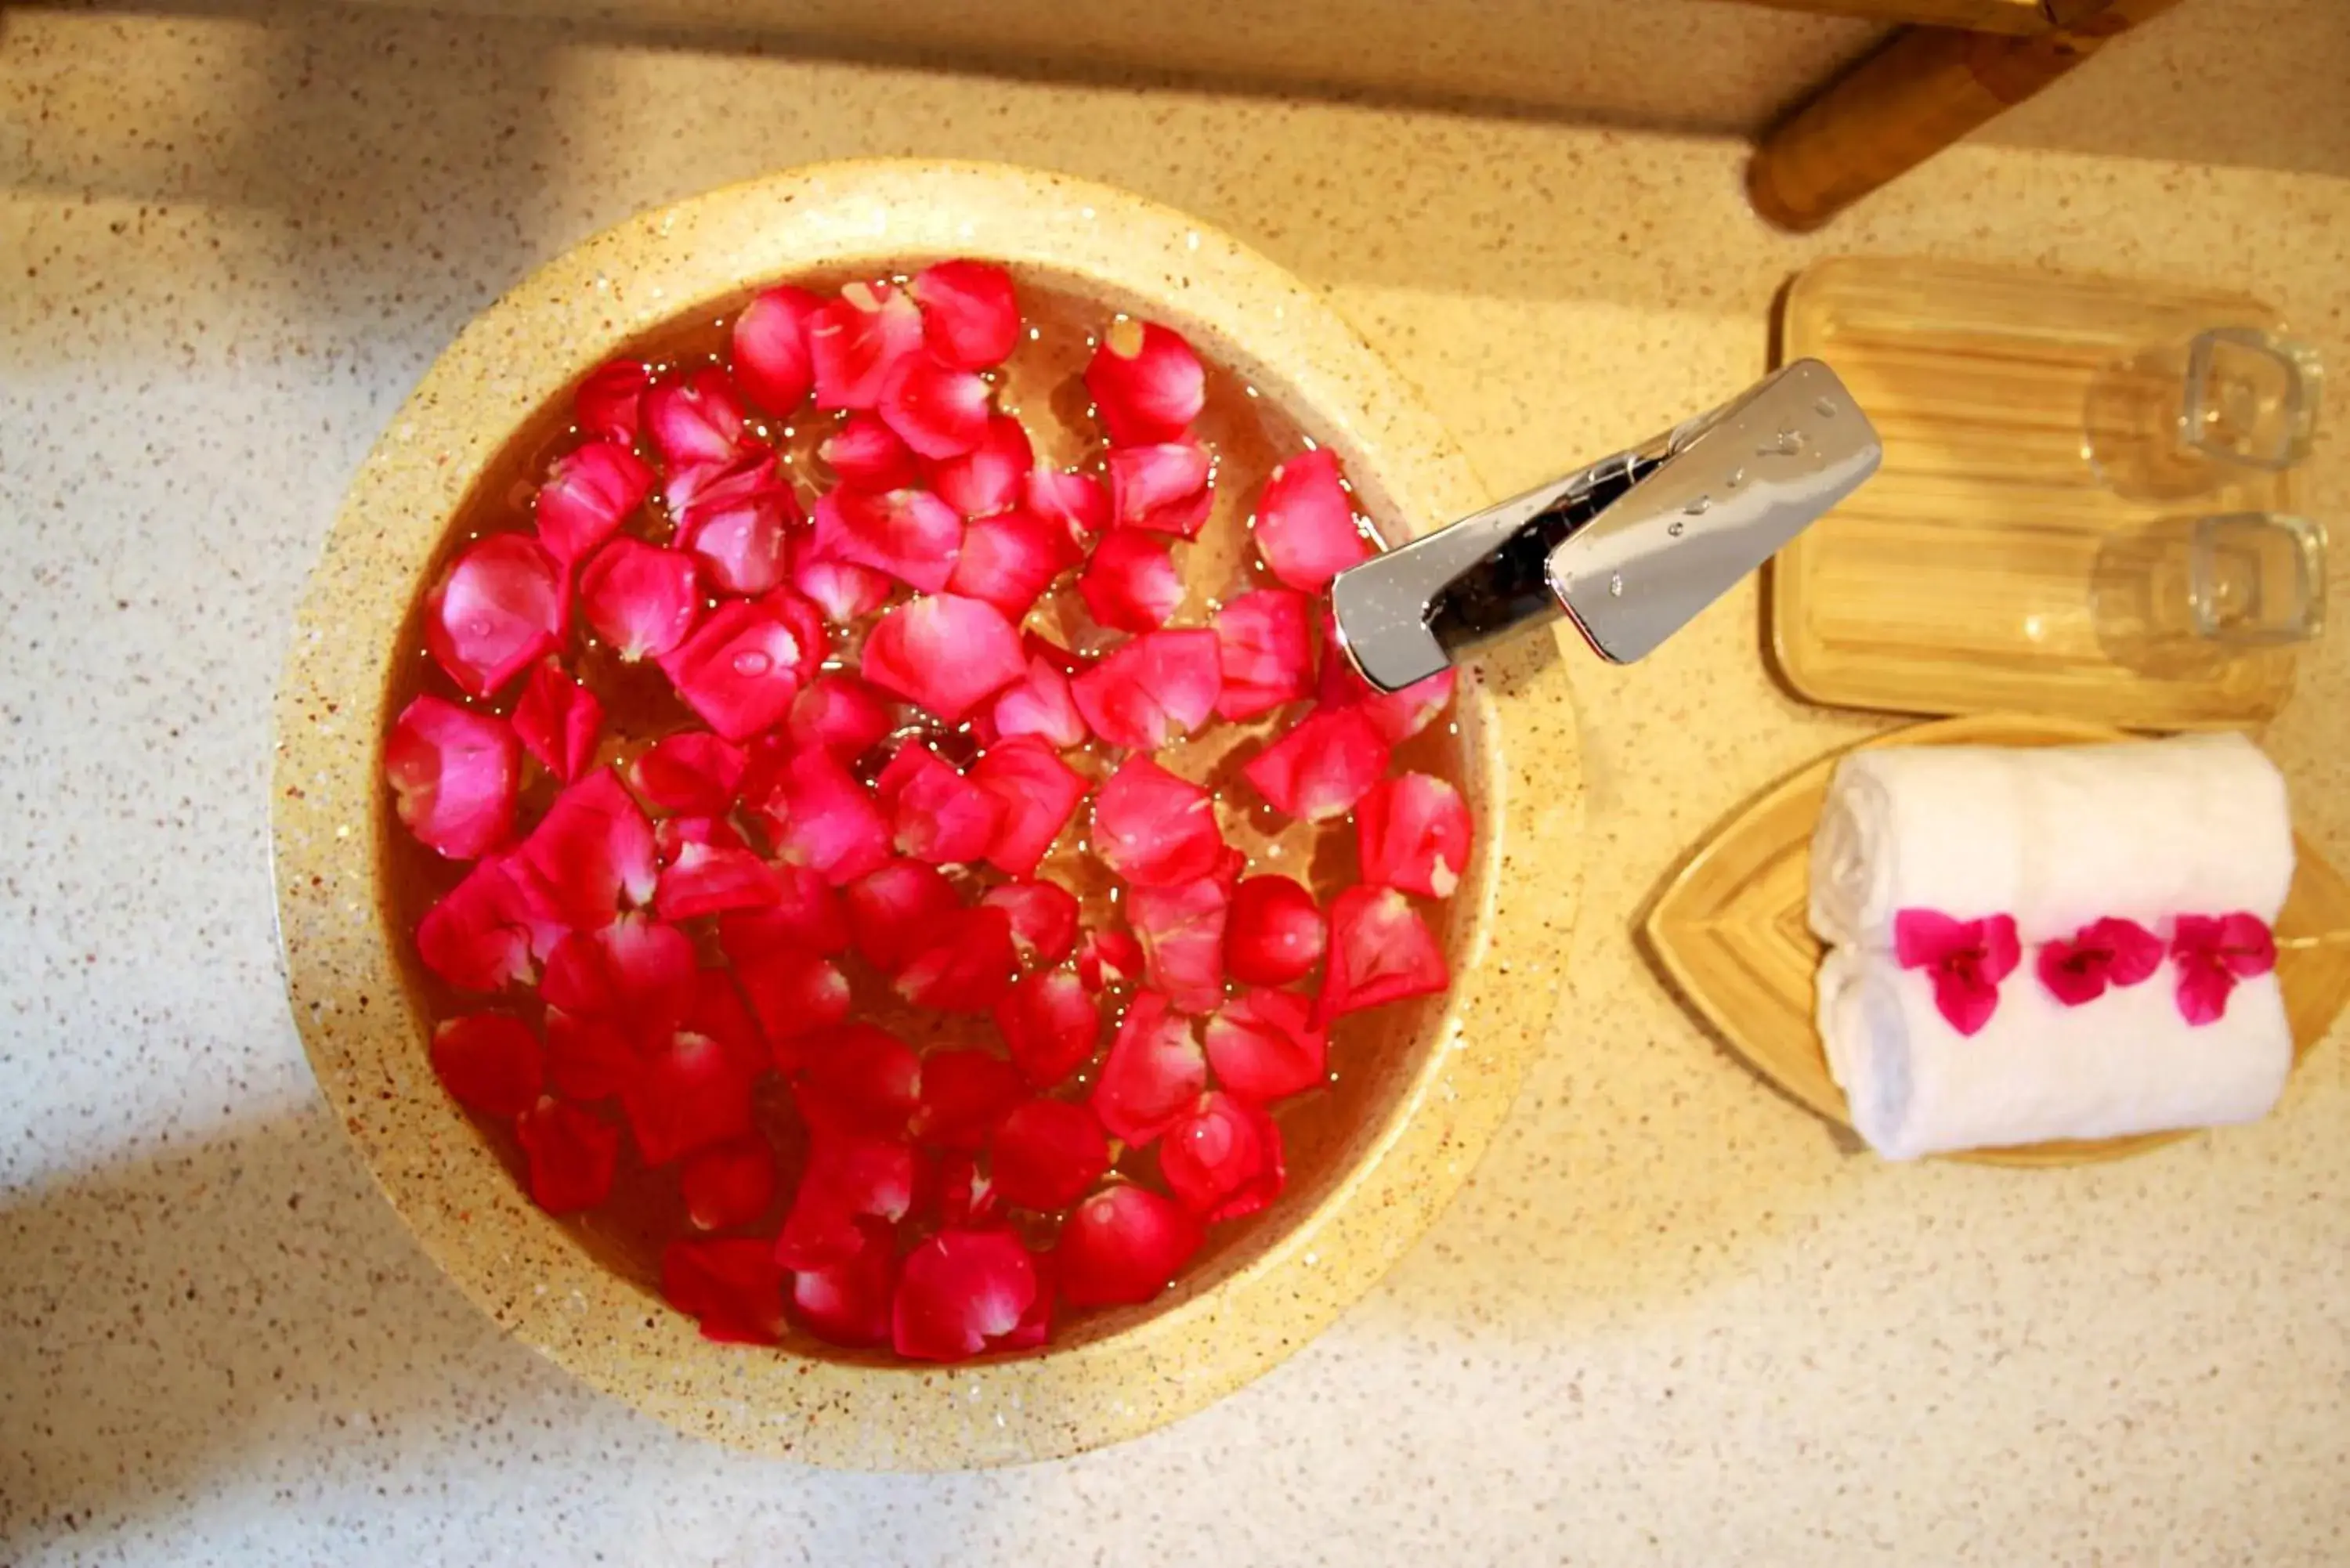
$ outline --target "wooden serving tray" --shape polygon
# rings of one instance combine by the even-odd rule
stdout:
[[[1839,753],[1811,763],[1745,806],[1693,855],[1657,898],[1643,924],[1642,939],[1695,1015],[1714,1028],[1754,1070],[1800,1103],[1842,1127],[1850,1125],[1844,1095],[1831,1077],[1814,1021],[1814,979],[1825,948],[1806,926],[1810,842]],[[2324,1034],[2350,996],[2350,886],[2324,862],[2306,837],[2297,836],[2295,877],[2276,926],[2277,969],[2299,1059]],[[1956,744],[2048,745],[2127,739],[2114,728],[2077,722],[1982,714],[1916,725],[1863,743],[1869,745]],[[2034,1167],[2085,1163],[2139,1154],[2188,1136],[2171,1131],[2094,1141],[2062,1141],[1949,1156],[1986,1164]]]

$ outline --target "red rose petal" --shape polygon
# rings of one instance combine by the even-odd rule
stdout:
[[[1373,548],[1357,525],[1351,498],[1341,483],[1335,455],[1326,449],[1317,449],[1292,457],[1274,468],[1259,496],[1253,525],[1258,550],[1277,579],[1290,587],[1318,595],[1337,572],[1371,556]]]
[[[1145,989],[1137,992],[1107,1055],[1089,1097],[1089,1106],[1109,1133],[1134,1147],[1149,1144],[1207,1087],[1207,1064],[1191,1021],[1173,1012],[1168,998]]]
[[[1472,835],[1469,811],[1459,791],[1448,782],[1425,774],[1408,773],[1375,786],[1357,805],[1357,834],[1362,880],[1440,898],[1451,898],[1467,864]]]
[[[1210,875],[1222,866],[1225,850],[1211,797],[1203,788],[1170,774],[1147,756],[1131,756],[1101,788],[1095,802],[1092,844],[1095,853],[1118,877],[1137,887],[1166,887]]]
[[[1189,438],[1147,445],[1113,447],[1107,460],[1114,520],[1120,525],[1193,538],[1199,533],[1212,505],[1211,457],[1203,445]]]
[[[878,409],[881,417],[918,456],[934,461],[956,457],[974,450],[986,434],[992,389],[986,380],[976,373],[943,365],[926,355],[914,355],[903,361],[885,387]]]
[[[917,739],[903,742],[875,782],[875,794],[889,811],[895,846],[900,854],[934,864],[971,862],[983,857],[993,845],[1007,811],[998,795],[973,782]]]
[[[1409,997],[1440,992],[1449,984],[1449,972],[1442,952],[1404,894],[1392,888],[1357,887],[1339,892],[1331,908],[1331,952],[1317,1007],[1318,1019],[1325,1023],[1343,1014]]]
[[[1313,694],[1312,638],[1308,602],[1303,595],[1285,589],[1261,589],[1240,596],[1216,612],[1211,623],[1218,645],[1222,682],[1216,712],[1230,721],[1246,720]]]
[[[664,1249],[661,1275],[662,1296],[672,1307],[696,1319],[704,1337],[721,1343],[771,1345],[780,1337],[785,1323],[781,1303],[784,1272],[774,1258],[772,1244],[761,1238],[677,1240]]]
[[[1174,1200],[1129,1182],[1118,1182],[1080,1201],[1069,1213],[1055,1253],[1056,1273],[1064,1298],[1074,1306],[1144,1303],[1161,1294],[1204,1240],[1199,1221]]]
[[[817,873],[806,867],[785,864],[774,867],[779,890],[776,901],[771,909],[727,913],[719,922],[720,941],[730,961],[740,969],[760,953],[791,947],[827,956],[846,951],[850,940],[847,913],[840,898]]]
[[[1040,1293],[1037,1274],[1026,1250],[1009,1231],[957,1230],[941,1231],[917,1246],[902,1262],[892,1314],[892,1346],[899,1355],[919,1360],[950,1363],[981,1354],[1017,1331]]]
[[[779,286],[762,291],[737,316],[732,330],[733,365],[741,388],[753,402],[773,416],[792,414],[807,397],[814,380],[807,336],[808,322],[825,303],[819,296],[799,287]]]
[[[514,732],[526,749],[557,779],[567,783],[578,777],[592,762],[603,715],[601,704],[585,686],[568,678],[558,662],[550,659],[536,666],[513,714]]]
[[[798,1066],[803,1053],[796,1041],[846,1021],[853,1000],[849,982],[829,961],[815,952],[788,947],[769,947],[737,963],[734,972],[766,1037],[773,1043],[775,1065],[787,1072]]]
[[[947,1012],[988,1012],[1008,992],[1018,963],[1008,917],[1000,909],[969,908],[943,914],[924,932],[924,942],[898,971],[893,989],[910,1005]]]
[[[1008,414],[990,415],[983,440],[969,452],[935,463],[931,472],[931,486],[939,496],[970,520],[1013,509],[1021,499],[1024,484],[1034,462],[1033,449],[1021,421]],[[1069,542],[1066,527],[1058,518],[1045,520],[1062,542]]]
[[[1381,780],[1391,760],[1388,747],[1359,706],[1333,711],[1317,710],[1252,759],[1242,771],[1264,799],[1288,816],[1309,822],[1323,822],[1347,813]]]
[[[827,493],[817,504],[816,527],[818,548],[831,556],[879,571],[923,592],[935,593],[947,587],[963,545],[965,525],[961,515],[937,495],[916,488],[872,493],[843,485]]]
[[[1213,875],[1170,887],[1128,888],[1127,898],[1127,913],[1144,953],[1145,983],[1168,996],[1179,1011],[1197,1014],[1212,1012],[1224,997],[1224,938],[1232,895],[1231,882]]]
[[[680,1186],[690,1224],[702,1231],[723,1230],[752,1224],[766,1212],[775,1194],[776,1181],[774,1157],[765,1142],[754,1135],[711,1147],[689,1158],[680,1168]],[[762,1240],[760,1249],[772,1258],[772,1247]]]
[[[1090,729],[1105,742],[1134,751],[1154,751],[1201,727],[1212,713],[1222,687],[1216,637],[1206,629],[1150,631],[1122,644],[1071,683],[1074,700]]]
[[[895,720],[886,701],[873,689],[853,675],[836,671],[820,675],[804,688],[795,699],[787,721],[786,734],[795,750],[819,746],[845,763],[854,763],[887,737],[895,727]]]
[[[690,843],[680,846],[673,860],[660,872],[654,904],[663,919],[681,920],[728,910],[760,908],[772,903],[780,891],[773,868],[748,849]]]
[[[961,907],[955,889],[934,867],[909,858],[892,859],[846,888],[843,897],[858,954],[883,973],[893,975],[914,954],[944,916]]]
[[[1321,961],[1326,947],[1326,924],[1312,893],[1290,877],[1268,875],[1245,878],[1236,888],[1226,933],[1226,962],[1233,978],[1245,984],[1279,987],[1302,977]]]
[[[710,815],[730,811],[743,778],[748,758],[743,749],[716,735],[696,729],[664,736],[633,760],[628,769],[629,782],[638,794],[656,808],[667,812]]]
[[[705,365],[680,381],[653,386],[643,397],[643,426],[671,472],[694,464],[722,464],[733,461],[745,445],[745,413],[732,381],[723,369]]]
[[[1005,815],[986,860],[1013,877],[1029,877],[1063,830],[1087,792],[1087,781],[1066,764],[1049,744],[1031,735],[998,742],[972,763],[968,777],[994,794],[1005,805]]]
[[[1076,550],[1056,525],[1021,511],[1004,511],[973,520],[965,529],[962,551],[948,586],[952,592],[993,603],[1014,622],[1024,618],[1048,585],[1076,560]]]
[[[980,1050],[934,1051],[923,1059],[920,1104],[910,1125],[916,1139],[932,1146],[969,1153],[981,1149],[1002,1117],[1029,1096],[1024,1074],[1009,1061]]]
[[[511,857],[493,857],[482,860],[421,918],[416,937],[420,958],[438,977],[462,990],[495,992],[513,983],[527,983],[535,977],[534,951],[551,951],[559,938],[550,921],[536,910],[513,873]]]
[[[1064,968],[1023,976],[993,1011],[993,1019],[1014,1061],[1031,1085],[1040,1089],[1055,1086],[1091,1059],[1098,1045],[1102,1022],[1097,1007],[1076,975]]]
[[[430,1050],[431,1064],[443,1085],[461,1104],[496,1116],[515,1116],[530,1109],[538,1100],[546,1076],[544,1054],[539,1043],[527,1025],[512,1016],[495,1013],[478,1013],[443,1021],[435,1029]]]
[[[1042,655],[1030,658],[1024,676],[998,695],[992,715],[995,734],[1000,740],[1032,734],[1052,746],[1066,749],[1082,743],[1088,732],[1073,698],[1067,676]]]
[[[1159,1152],[1160,1170],[1172,1195],[1204,1221],[1212,1224],[1261,1210],[1279,1195],[1286,1179],[1281,1141],[1275,1124],[1258,1105],[1211,1090],[1162,1136]]]
[[[1078,900],[1068,889],[1050,880],[1017,880],[991,888],[981,898],[982,906],[1002,909],[1009,918],[1015,944],[1025,961],[1044,965],[1057,963],[1068,956],[1075,944],[1080,912]]]
[[[1451,668],[1393,693],[1372,692],[1364,701],[1363,708],[1386,740],[1393,745],[1421,732],[1452,701],[1459,671]],[[1339,662],[1346,662],[1343,653],[1337,656]]]
[[[781,584],[785,576],[786,531],[805,521],[788,482],[780,475],[774,454],[762,450],[711,474],[689,502],[677,510],[676,547],[689,553],[701,566],[704,581],[717,592],[741,596],[763,594]]]
[[[796,1271],[792,1282],[792,1302],[810,1332],[831,1344],[854,1348],[877,1346],[889,1342],[897,1270],[895,1250],[889,1227],[874,1220],[853,1220],[854,1244],[846,1256],[824,1267]]]
[[[650,368],[639,360],[618,359],[605,363],[582,379],[573,401],[578,426],[584,434],[632,447],[639,432],[642,398],[654,380]]]
[[[577,931],[562,939],[549,957],[540,992],[548,1004],[566,1012],[611,1023],[634,1041],[648,1043],[665,1037],[680,1024],[692,1001],[696,983],[695,958],[691,940],[674,927],[632,914],[594,931]]]
[[[982,1170],[971,1154],[956,1152],[945,1155],[941,1161],[938,1204],[941,1225],[948,1229],[965,1229],[987,1224],[996,1220],[1002,1207],[991,1176]]]
[[[816,537],[803,535],[791,552],[789,576],[794,588],[821,608],[824,616],[836,625],[849,626],[881,607],[889,597],[893,586],[890,577],[866,566],[827,556]]]
[[[885,614],[871,631],[865,646],[860,671],[870,683],[916,704],[943,723],[956,724],[982,701],[1023,674],[1027,661],[1017,631],[1001,611],[984,601],[942,593],[899,606]]]
[[[767,1043],[730,969],[713,968],[698,970],[681,1028],[687,1033],[702,1035],[716,1042],[738,1065],[754,1076],[771,1064]]]
[[[752,1127],[752,1092],[756,1071],[717,1041],[698,1033],[678,1033],[663,1046],[645,1054],[638,1075],[621,1089],[621,1103],[639,1153],[649,1166],[662,1166],[693,1151],[748,1134]]]
[[[599,1205],[608,1196],[617,1165],[619,1131],[585,1110],[548,1096],[515,1118],[515,1132],[527,1158],[529,1190],[534,1200],[546,1212],[560,1214]]]
[[[1128,930],[1116,928],[1088,930],[1081,937],[1076,951],[1076,972],[1085,990],[1094,992],[1139,980],[1144,961],[1140,945]]]
[[[639,1060],[620,1027],[607,1020],[576,1015],[550,1006],[545,1012],[546,1046],[544,1054],[546,1082],[555,1092],[572,1101],[596,1101],[618,1094],[635,1076]]]
[[[902,1139],[920,1098],[920,1061],[911,1048],[893,1035],[867,1023],[844,1023],[806,1037],[802,1052],[801,1079],[795,1097],[804,1116],[816,1133],[856,1138]]]
[[[1033,468],[1024,480],[1024,499],[1028,512],[1065,527],[1073,542],[1080,543],[1107,527],[1111,517],[1110,498],[1102,482],[1089,473],[1043,466]]]
[[[931,354],[943,363],[972,371],[987,368],[1006,359],[1018,342],[1021,325],[1011,277],[1001,266],[960,258],[934,264],[913,277],[910,289],[920,307],[924,338]]]
[[[664,871],[674,865],[689,846],[732,850],[747,850],[750,846],[728,819],[718,815],[663,816],[653,824],[657,865]],[[774,885],[775,867],[766,867],[771,888]],[[660,898],[657,885],[656,902]]]
[[[1003,1116],[990,1144],[991,1172],[995,1192],[1005,1202],[1044,1212],[1056,1212],[1069,1208],[1107,1171],[1110,1158],[1107,1136],[1091,1112],[1080,1104],[1038,1099],[1019,1106]]]
[[[566,589],[556,562],[533,539],[519,533],[490,535],[469,547],[449,568],[427,598],[425,634],[428,649],[441,668],[470,696],[490,697],[517,674],[556,649],[566,626]]]
[[[1326,1081],[1327,1033],[1313,1024],[1309,999],[1288,992],[1256,989],[1230,1001],[1202,1029],[1204,1050],[1219,1085],[1231,1093],[1264,1105],[1316,1087]]]
[[[812,646],[789,614],[790,602],[773,596],[762,599],[729,601],[710,613],[683,643],[659,662],[688,705],[722,737],[739,742],[779,722],[785,716],[805,679],[814,672],[825,651],[821,646]]]
[[[873,410],[903,360],[920,350],[923,331],[920,310],[912,299],[886,283],[855,282],[842,288],[839,296],[813,314],[807,327],[816,405],[823,410]]]
[[[1161,627],[1182,602],[1185,590],[1169,543],[1159,536],[1135,529],[1114,532],[1095,547],[1076,587],[1090,614],[1104,627],[1131,632],[1148,632]]]
[[[590,561],[579,579],[580,606],[591,628],[628,663],[668,654],[687,638],[702,607],[702,595],[692,558],[623,535],[607,544]]]
[[[1130,445],[1171,440],[1181,434],[1205,406],[1205,372],[1199,359],[1180,334],[1159,325],[1121,317],[1110,324],[1083,377],[1114,445]]]
[[[533,504],[538,540],[554,560],[567,566],[587,557],[645,502],[656,477],[623,441],[593,441],[556,459]]]
[[[780,857],[816,871],[836,887],[848,883],[880,867],[889,857],[889,831],[875,797],[829,752],[811,750],[799,753],[784,767],[772,794],[760,808],[768,818]]]
[[[594,930],[609,923],[625,901],[634,907],[650,902],[658,879],[656,851],[650,823],[611,770],[605,767],[566,787],[516,851],[510,868],[529,906],[544,919],[579,930]]]
[[[476,857],[504,842],[512,830],[518,784],[519,752],[514,729],[495,715],[473,711],[428,694],[417,697],[402,711],[384,742],[384,763],[398,816],[419,840],[444,857],[460,860]]]

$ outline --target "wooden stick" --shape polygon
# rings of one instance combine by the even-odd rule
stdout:
[[[1944,26],[1979,31],[2027,35],[2047,31],[2052,24],[2040,0],[1742,0],[1745,4],[1817,14],[1866,18],[1884,22]]]
[[[2042,0],[2055,26],[2033,36],[2002,36],[1940,27],[1905,28],[1766,136],[1749,166],[1748,189],[1753,207],[1767,222],[1800,233],[1816,228],[1852,202],[1878,188],[2073,69],[2110,38],[2170,7],[2177,0]]]

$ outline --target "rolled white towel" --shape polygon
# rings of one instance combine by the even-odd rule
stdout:
[[[2270,1111],[2282,1093],[2293,1057],[2289,1023],[2274,973],[2238,981],[2219,1020],[2189,1026],[2176,1005],[2177,971],[2168,958],[2147,980],[2070,1008],[2052,998],[2026,961],[2001,985],[1997,1010],[1978,1033],[1962,1037],[1937,1009],[1930,972],[1901,970],[1890,954],[1840,948],[1830,952],[1818,976],[1818,1023],[1832,1075],[1846,1094],[1854,1127],[1873,1149],[1888,1159],[1909,1159],[1934,1153],[2247,1122]]]
[[[1895,913],[1905,908],[1928,908],[1963,920],[2001,913],[2013,917],[2024,944],[2068,937],[2091,921],[2109,915],[2149,925],[2180,912],[2250,912],[2273,924],[2293,877],[2293,848],[2286,787],[2277,769],[2249,740],[2234,732],[2064,747],[1899,746],[1858,750],[1838,763],[1812,844],[1809,923],[1825,942],[1890,948]]]

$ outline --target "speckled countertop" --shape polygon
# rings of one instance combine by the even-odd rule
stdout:
[[[12,9],[0,18],[0,516],[6,518],[0,944],[0,1558],[11,1562],[868,1562],[2337,1563],[2350,1556],[2343,1501],[2350,1419],[2350,1078],[2338,1030],[2268,1123],[2123,1165],[2053,1173],[1884,1166],[1844,1149],[1688,1023],[1628,940],[1632,917],[1694,841],[1762,783],[1878,722],[1797,705],[1764,676],[1751,587],[1640,667],[1580,673],[1591,860],[1568,1002],[1513,1119],[1467,1194],[1390,1281],[1294,1362],[1206,1413],[1145,1440],[1069,1462],[985,1475],[868,1480],[697,1447],[592,1396],[496,1333],[424,1263],[360,1172],[319,1102],[281,1000],[265,859],[268,700],[298,587],[347,478],[404,390],[465,318],[536,261],[637,208],[785,163],[863,152],[950,153],[1047,164],[1125,184],[1214,220],[1315,282],[1432,399],[1497,490],[1531,482],[1735,391],[1764,366],[1773,291],[1813,255],[1908,251],[2236,283],[2275,300],[2336,365],[2350,365],[2350,180],[1999,149],[1961,149],[1814,241],[1774,238],[1744,213],[1735,143],[1400,111],[993,81],[551,36],[529,26],[342,15],[163,19]],[[2323,843],[2350,859],[2350,793],[2315,786],[2350,724],[2350,644],[2335,640],[2271,738]],[[2329,433],[2304,495],[2312,511],[2350,517],[2350,445]]]

